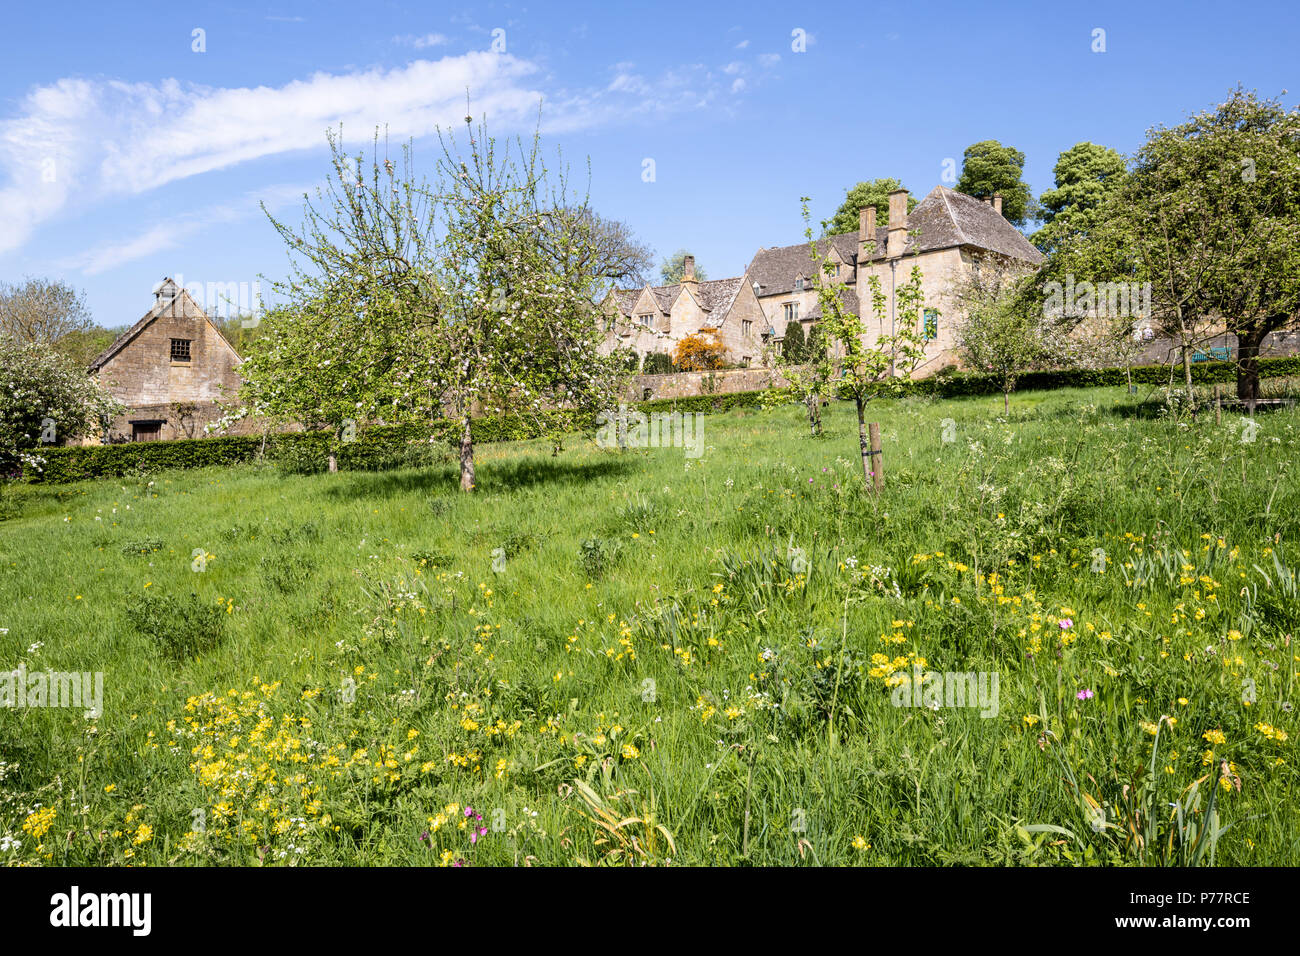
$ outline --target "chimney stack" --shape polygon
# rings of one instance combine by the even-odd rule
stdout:
[[[683,263],[683,271],[682,284],[695,284],[695,263],[694,256],[689,254],[684,256]]]
[[[908,190],[900,189],[889,192],[888,234],[887,241],[887,257],[892,258],[902,257],[907,234],[907,210]]]
[[[877,223],[876,206],[859,207],[858,263],[865,263],[873,257],[875,251],[874,244],[876,239]]]
[[[1002,213],[1002,204],[1003,198],[1000,193],[995,193],[992,198],[992,204],[995,212],[1001,215]]]

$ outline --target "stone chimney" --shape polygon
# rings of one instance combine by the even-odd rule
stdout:
[[[876,206],[859,207],[858,263],[866,263],[872,258],[875,251],[873,244],[876,238],[877,222]]]
[[[695,274],[695,263],[694,256],[689,254],[684,256],[683,261],[683,269],[682,284],[687,285],[694,289],[698,287],[698,285]]]
[[[897,258],[902,257],[907,236],[907,220],[908,190],[900,189],[889,192],[888,229],[886,254],[888,258]]]
[[[1002,213],[1002,204],[1003,198],[1000,193],[995,193],[992,198],[992,204],[995,212],[1001,215]]]

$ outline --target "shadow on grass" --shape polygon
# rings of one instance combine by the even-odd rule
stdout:
[[[580,463],[539,456],[531,456],[478,463],[476,467],[476,490],[481,493],[496,493],[542,485],[559,488],[585,484],[596,479],[624,475],[635,469],[637,458],[609,455],[594,461]],[[327,494],[340,498],[389,497],[412,492],[451,496],[459,494],[459,468],[453,464],[421,469],[379,473],[359,472],[346,474],[340,482],[326,490]]]

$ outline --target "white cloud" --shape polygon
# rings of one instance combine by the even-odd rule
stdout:
[[[781,59],[781,55],[776,53],[768,53],[766,54],[761,54],[758,58],[760,65],[766,68],[774,67]]]
[[[740,72],[743,68],[743,64],[737,61],[729,62],[723,69],[723,72],[729,75],[734,75]]]
[[[510,55],[479,51],[433,60],[416,60],[400,68],[360,70],[341,74],[319,73],[278,86],[224,88],[183,84],[175,79],[132,83],[109,79],[66,78],[30,90],[9,118],[0,119],[0,254],[21,247],[41,223],[106,200],[147,193],[164,185],[265,158],[308,149],[323,150],[325,129],[342,125],[349,142],[368,138],[378,125],[396,142],[462,126],[468,89],[474,116],[488,116],[494,134],[532,130],[540,100],[544,102],[543,132],[566,132],[710,106],[725,89],[698,63],[670,70],[648,79],[634,72],[631,63],[617,64],[615,78],[603,89],[557,90],[546,96],[528,81],[538,72],[533,64]],[[160,228],[151,227],[136,237],[82,255],[86,268],[98,270],[157,251],[165,240]]]
[[[418,60],[404,67],[340,74],[320,73],[276,87],[215,88],[184,85],[171,78],[154,84],[66,78],[32,90],[21,102],[19,114],[0,123],[0,254],[21,245],[38,224],[55,216],[73,200],[88,203],[111,196],[142,193],[174,181],[264,157],[323,146],[325,129],[342,123],[345,133],[364,135],[383,124],[394,138],[419,137],[459,123],[465,114],[465,91],[470,89],[474,114],[490,116],[496,131],[531,125],[541,93],[524,84],[534,65],[508,55],[476,52],[434,61]],[[570,129],[583,118],[569,115]]]
[[[625,71],[619,71],[606,89],[611,92],[623,92],[643,94],[649,91],[649,86],[641,76]]]
[[[82,253],[61,264],[64,268],[76,268],[86,275],[95,275],[125,263],[175,247],[182,240],[196,233],[202,227],[199,222],[180,223],[168,221],[152,226],[139,235],[120,241],[107,243]]]
[[[444,45],[451,41],[444,34],[431,33],[419,36],[413,35],[403,35],[394,37],[394,42],[412,46],[417,49],[424,49]]]
[[[282,184],[265,187],[246,194],[238,200],[173,216],[146,228],[137,235],[100,244],[60,261],[59,269],[76,269],[87,275],[98,274],[131,261],[177,247],[185,240],[206,228],[223,223],[252,219],[263,215],[260,203],[264,203],[269,211],[274,212],[301,200],[304,194],[310,194],[315,186]]]
[[[749,45],[750,41],[749,39],[745,39],[736,44],[735,49],[746,49]]]
[[[742,78],[737,77],[731,85],[731,92],[736,93],[743,91],[746,86],[746,81]]]

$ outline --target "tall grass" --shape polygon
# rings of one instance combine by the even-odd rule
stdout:
[[[474,496],[459,495],[450,467],[292,477],[254,466],[10,491],[11,516],[0,527],[0,667],[105,673],[104,713],[94,720],[71,708],[0,708],[0,861],[56,864],[787,864],[1294,864],[1297,853],[1294,685],[1297,413],[1278,410],[1243,429],[1240,416],[1152,417],[1121,389],[1022,394],[1004,419],[999,398],[880,402],[887,487],[880,499],[862,491],[851,410],[829,407],[824,440],[808,439],[800,407],[734,412],[705,420],[706,456],[691,461],[678,449],[606,450],[576,439],[556,458],[545,443],[488,446]],[[999,674],[997,716],[969,707],[896,707],[891,697],[921,670]],[[223,626],[187,609],[219,608]]]

